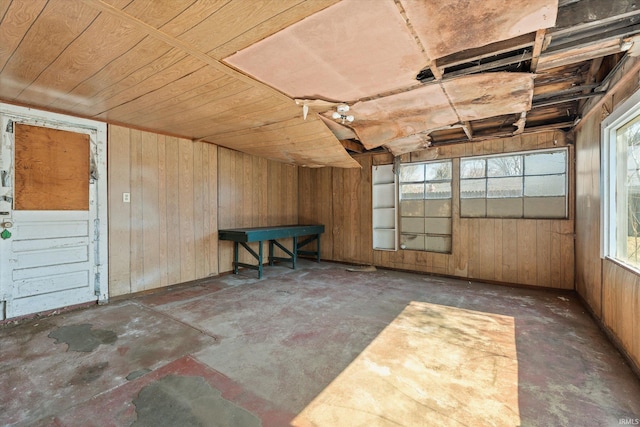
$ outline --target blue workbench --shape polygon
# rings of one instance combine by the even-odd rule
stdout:
[[[320,262],[320,236],[324,231],[324,225],[286,225],[282,226],[243,228],[219,230],[219,240],[234,241],[234,274],[238,274],[239,267],[258,270],[258,278],[262,278],[263,268],[263,241],[269,241],[269,265],[273,265],[274,261],[292,262],[292,268],[296,269],[297,255],[311,255],[316,257],[317,262]],[[258,261],[258,266],[239,262],[238,256],[240,244]],[[276,240],[286,238],[293,238],[293,247],[291,251]],[[274,245],[286,253],[290,257],[274,257]],[[313,241],[317,241],[317,250],[313,251],[300,249]],[[248,242],[258,242],[258,253],[248,246]],[[297,239],[302,236],[310,236],[299,243]]]

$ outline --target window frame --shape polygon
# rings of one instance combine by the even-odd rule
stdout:
[[[453,254],[453,209],[455,172],[454,163],[452,158],[446,159],[437,159],[433,160],[404,163],[400,163],[398,171],[398,209],[397,213],[398,223],[398,232],[399,248],[402,250],[410,250],[422,252],[445,254]],[[448,217],[437,217],[427,216],[427,211],[423,216],[414,218],[430,219],[448,218],[450,226],[450,233],[448,234],[430,232],[425,228],[424,233],[403,233],[402,224],[402,218],[411,218],[411,216],[404,216],[402,212],[402,201],[420,200],[424,202],[431,200],[449,200],[450,211]],[[426,175],[426,166],[432,164],[438,163],[449,163],[450,176],[449,179],[428,179]],[[446,198],[428,198],[426,188],[428,183],[445,183],[448,182],[450,187],[450,197]],[[422,181],[403,181],[401,177],[401,168],[406,167],[417,166],[422,164],[425,168],[425,173]],[[403,248],[402,239],[403,234],[423,234],[425,239],[425,249]],[[424,187],[424,192],[422,198],[416,199],[402,199],[402,186],[404,185],[411,185],[422,184]],[[448,250],[444,251],[438,251],[431,249],[427,249],[427,236],[436,237],[448,237],[450,241],[450,246]]]
[[[640,115],[640,89],[626,100],[601,122],[601,142],[600,151],[601,155],[600,192],[601,199],[600,212],[602,219],[600,229],[600,255],[602,259],[607,259],[620,264],[640,275],[640,267],[631,264],[624,260],[617,257],[616,221],[617,213],[616,207],[617,175],[617,130]]]
[[[460,218],[469,219],[477,219],[481,218],[490,219],[501,219],[552,220],[565,220],[569,218],[570,187],[569,189],[571,170],[570,163],[571,155],[569,147],[554,147],[544,149],[528,150],[505,153],[474,156],[468,156],[460,157],[460,166],[457,178],[459,183],[459,190]],[[522,216],[503,216],[489,215],[486,208],[484,216],[475,216],[463,215],[462,210],[462,200],[481,200],[522,199],[523,204],[527,198],[533,198],[536,197],[564,197],[565,201],[564,211],[564,215],[556,217],[532,217],[527,216],[523,205]],[[526,175],[526,156],[554,152],[565,152],[564,189],[564,195],[558,196],[526,196],[526,177],[532,177],[562,175],[557,173]],[[490,176],[489,171],[489,159],[504,157],[513,157],[516,156],[522,156],[522,175],[496,176]],[[519,178],[519,177],[522,181],[521,188],[521,195],[517,197],[489,197],[489,179]],[[462,178],[463,169],[462,164],[464,160],[478,160],[485,159],[485,175],[482,177]],[[462,192],[463,181],[485,180],[485,191],[483,198],[477,198],[463,197]]]
[[[388,251],[397,251],[399,238],[398,235],[399,221],[398,206],[398,178],[394,170],[394,164],[386,164],[384,165],[372,165],[372,244],[373,250]],[[384,245],[384,234],[392,236],[393,245]],[[390,226],[388,218],[390,212],[393,216],[393,226]]]

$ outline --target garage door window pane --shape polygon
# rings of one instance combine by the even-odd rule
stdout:
[[[442,252],[451,252],[451,232],[452,160],[400,165],[400,205],[401,249]],[[426,242],[431,242],[428,246]]]
[[[525,175],[532,175],[563,174],[566,170],[566,151],[562,151],[550,152],[537,154],[525,155]]]
[[[424,164],[419,165],[403,165],[400,170],[400,182],[424,182]]]
[[[565,195],[566,177],[563,173],[562,175],[552,175],[530,176],[525,177],[525,196],[529,196],[533,197],[540,196],[561,196]]]
[[[460,198],[477,198],[486,197],[486,179],[482,178],[483,179],[465,179],[461,180],[460,185]]]
[[[491,157],[487,159],[487,176],[492,177],[520,176],[523,174],[522,159],[522,155],[518,155],[514,156],[505,156]]]
[[[474,178],[484,178],[486,175],[486,159],[476,159],[473,158],[469,159],[462,159],[460,163],[460,175],[461,179]]]
[[[563,148],[507,155],[497,155],[462,158],[460,162],[460,217],[529,218],[567,218],[566,199],[568,195],[568,181],[567,176],[568,166],[568,149]],[[529,203],[526,198],[536,198]],[[486,170],[483,168],[486,161]]]
[[[420,200],[424,199],[424,184],[401,184],[400,188],[401,192],[401,200]]]
[[[512,178],[489,178],[487,181],[487,198],[500,198],[521,197],[523,192],[522,184],[523,180],[522,177],[516,177]]]

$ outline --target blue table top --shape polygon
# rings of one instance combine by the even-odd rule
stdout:
[[[228,240],[240,242],[249,242],[260,241],[300,236],[320,234],[324,233],[324,225],[284,225],[280,226],[239,228],[219,230],[219,240]]]

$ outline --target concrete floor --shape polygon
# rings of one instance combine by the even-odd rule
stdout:
[[[0,425],[135,426],[448,426],[617,426],[640,419],[640,382],[572,294],[504,287],[381,270],[374,272],[348,272],[344,265],[303,261],[296,271],[280,266],[265,268],[265,277],[258,282],[253,271],[213,279],[204,284],[180,287],[151,295],[0,327]]]

